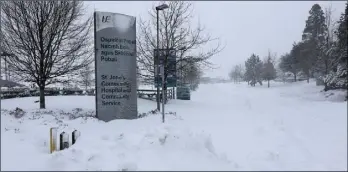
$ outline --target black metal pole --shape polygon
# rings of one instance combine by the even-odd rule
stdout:
[[[10,82],[11,80],[11,75],[12,77],[11,72],[12,65],[8,63],[7,62],[8,67],[7,65],[8,79]]]
[[[5,66],[5,80],[8,80],[8,75],[7,62],[7,56],[4,56]]]
[[[163,104],[165,104],[166,96],[164,91],[165,89],[165,79],[164,75],[165,71],[165,67],[163,65],[161,69],[162,77],[162,122],[165,123],[165,111],[164,113],[165,109],[165,105]]]
[[[99,94],[97,86],[98,80],[99,82],[97,75],[98,77],[97,63],[96,65],[97,61],[97,54],[98,52],[96,43],[97,43],[96,35],[97,29],[96,31],[97,23],[97,15],[95,11],[94,12],[93,16],[94,18],[94,32],[93,30],[94,34],[94,55],[95,63],[94,61],[95,75],[95,84],[94,89],[95,95],[94,93],[95,97],[95,113],[96,118],[99,118],[98,112],[97,95],[98,94]]]
[[[182,56],[184,55],[181,54],[180,58],[181,64],[180,62],[181,68],[180,72],[181,76],[181,80],[180,85],[183,86],[183,65]]]
[[[154,83],[157,84],[158,84],[157,87],[156,102],[157,100],[157,110],[160,111],[160,100],[159,98],[160,94],[159,85],[160,81],[158,80],[159,78],[159,65],[160,61],[159,56],[159,10],[156,9],[157,19],[157,46],[156,57],[154,58],[157,58],[157,65],[156,63],[155,68],[156,78],[158,78],[154,80],[158,81]]]

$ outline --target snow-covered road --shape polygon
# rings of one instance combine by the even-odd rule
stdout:
[[[192,93],[191,101],[173,100],[166,107],[167,111],[176,112],[177,116],[168,115],[166,124],[161,124],[161,117],[156,115],[132,121],[122,120],[113,121],[106,123],[91,119],[78,118],[74,120],[64,119],[61,111],[70,112],[75,108],[82,108],[84,112],[94,109],[94,97],[82,96],[69,96],[47,97],[47,108],[41,118],[33,120],[34,114],[38,105],[33,102],[38,98],[25,98],[6,100],[1,101],[2,114],[1,119],[1,170],[120,170],[124,169],[133,170],[347,170],[347,102],[340,101],[342,92],[336,92],[329,98],[324,97],[329,93],[320,93],[321,88],[312,83],[308,84],[304,82],[288,84],[272,83],[270,88],[258,86],[252,88],[245,83],[237,84],[212,84],[200,85],[199,89]],[[68,150],[48,155],[48,129],[53,126],[58,126],[60,131],[71,131],[76,128],[82,132],[80,140]],[[151,101],[138,99],[139,113],[155,109],[156,104]],[[20,107],[29,112],[21,119],[16,119],[8,114],[6,110],[12,110],[16,107]]]
[[[191,128],[204,130],[210,133],[215,147],[217,151],[225,153],[230,161],[234,161],[242,170],[338,170],[347,169],[347,102],[341,102],[339,103],[334,101],[341,96],[339,95],[332,100],[325,98],[324,93],[320,93],[321,87],[317,87],[312,83],[308,84],[303,82],[291,84],[273,83],[273,87],[267,89],[266,86],[251,88],[244,84],[225,84],[203,85],[198,91],[193,94],[191,103],[173,102],[173,110],[177,109],[178,114],[184,114],[185,121]]]

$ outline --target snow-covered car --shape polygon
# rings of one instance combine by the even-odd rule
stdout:
[[[177,87],[177,99],[186,100],[190,100],[190,88],[186,86],[179,86],[181,87]]]

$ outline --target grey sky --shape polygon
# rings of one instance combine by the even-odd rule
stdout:
[[[257,54],[262,58],[267,55],[268,49],[278,54],[278,58],[282,54],[290,51],[293,43],[300,40],[305,23],[312,5],[318,3],[323,9],[331,4],[334,11],[333,16],[335,20],[338,20],[341,13],[344,12],[345,5],[345,1],[290,1],[286,2],[278,1],[265,1],[255,2],[248,1],[244,2],[240,1],[191,1],[194,5],[194,13],[195,17],[192,22],[195,24],[199,22],[206,27],[206,31],[210,33],[213,37],[221,37],[221,42],[226,45],[225,49],[210,60],[219,68],[205,71],[206,76],[227,78],[229,71],[233,65],[240,64],[244,65],[244,61],[253,53]],[[148,11],[151,9],[154,2],[148,1],[106,1],[102,2],[94,1],[84,1],[91,13],[95,9],[99,11],[114,12],[140,17],[143,19],[148,19]]]

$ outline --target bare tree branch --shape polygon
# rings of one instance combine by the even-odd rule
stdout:
[[[218,38],[212,38],[209,34],[205,34],[205,28],[199,24],[194,28],[192,27],[193,9],[193,4],[186,1],[162,1],[162,2],[154,4],[153,9],[149,11],[150,19],[148,22],[140,19],[138,24],[139,30],[137,41],[137,49],[138,55],[137,59],[139,68],[139,76],[146,77],[153,81],[154,75],[154,49],[156,49],[156,36],[157,22],[155,6],[164,3],[168,4],[169,8],[164,10],[159,11],[159,38],[160,36],[159,45],[160,49],[167,49],[168,51],[171,49],[177,50],[177,70],[179,71],[188,66],[195,64],[200,64],[196,66],[200,66],[213,67],[212,63],[207,61],[213,56],[223,50]],[[199,50],[209,43],[213,43],[217,40],[217,45],[209,50],[205,49],[204,51]],[[165,79],[168,72],[166,70],[165,75]]]
[[[56,78],[71,74],[84,67],[92,62],[92,53],[90,32],[92,24],[91,17],[84,21],[80,18],[84,16],[83,1],[76,1],[61,0],[59,1],[3,1],[1,8],[1,31],[3,38],[0,46],[6,51],[14,55],[9,60],[17,75],[22,77],[24,81],[34,82],[40,87],[40,108],[45,108],[43,91],[45,86],[58,82],[63,81]]]

